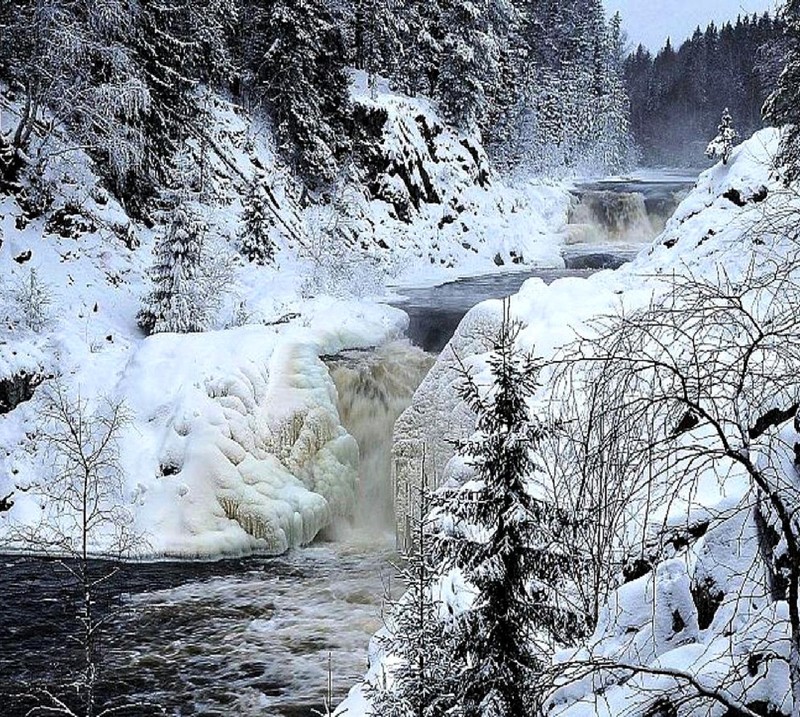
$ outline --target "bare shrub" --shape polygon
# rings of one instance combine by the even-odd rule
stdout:
[[[741,600],[770,600],[785,604],[790,638],[765,645],[766,662],[788,662],[795,717],[800,711],[800,480],[791,460],[794,448],[784,425],[797,414],[800,403],[800,317],[795,310],[800,300],[800,259],[757,256],[737,279],[720,270],[712,281],[688,272],[660,279],[667,289],[646,308],[600,319],[555,362],[555,407],[561,428],[552,483],[555,498],[568,510],[587,517],[574,537],[591,558],[581,593],[589,615],[596,623],[599,609],[615,586],[626,557],[638,549],[639,557],[660,559],[660,555],[648,556],[648,526],[679,500],[690,510],[699,491],[710,481],[723,489],[737,482],[750,486],[750,496],[736,510],[751,511],[776,539],[763,541],[756,559],[765,578],[757,594],[741,594]],[[720,703],[738,715],[754,715],[747,705],[747,688],[763,678],[764,669],[753,669],[746,655],[731,654],[728,673],[717,676],[715,687],[687,672],[593,653],[589,647],[567,665],[558,665],[560,685],[590,678],[606,686],[648,673],[680,688],[675,697],[679,702]],[[631,705],[630,714],[645,714],[637,708]]]

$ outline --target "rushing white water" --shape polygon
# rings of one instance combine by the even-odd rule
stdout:
[[[648,213],[644,195],[637,193],[619,193],[608,191],[590,191],[582,194],[570,211],[569,224],[572,228],[568,239],[569,243],[641,242],[654,237],[657,232]]]
[[[393,531],[395,521],[391,480],[392,440],[394,425],[397,419],[410,404],[414,393],[434,363],[434,358],[406,341],[400,341],[379,348],[371,352],[348,352],[328,361],[338,393],[338,408],[343,426],[356,440],[360,448],[359,479],[360,483],[356,525],[372,531]]]
[[[130,609],[113,627],[112,643],[107,650],[106,668],[111,667],[121,680],[136,674],[141,693],[127,688],[128,697],[143,697],[161,703],[170,715],[306,717],[321,709],[326,687],[329,654],[331,661],[335,701],[340,701],[363,673],[369,640],[381,625],[381,607],[385,594],[400,587],[394,584],[390,545],[376,543],[374,536],[355,533],[345,542],[315,545],[280,558],[247,560],[246,569],[234,565],[229,573],[187,583],[174,588],[130,595],[125,604]]]

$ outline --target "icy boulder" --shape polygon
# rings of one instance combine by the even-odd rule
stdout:
[[[126,369],[121,388],[137,419],[125,447],[126,474],[136,479],[134,490],[139,504],[138,513],[150,536],[151,548],[157,554],[206,555],[255,550],[275,553],[309,542],[332,518],[352,510],[358,465],[358,446],[340,425],[335,403],[335,390],[314,344],[287,342],[275,347],[275,334],[266,328],[250,327],[215,334],[154,336],[143,343]]]
[[[415,499],[420,487],[435,488],[442,484],[447,466],[454,454],[453,442],[468,436],[474,428],[474,417],[457,394],[458,385],[463,380],[463,370],[459,362],[461,358],[483,355],[490,349],[489,339],[498,329],[502,316],[500,302],[485,302],[472,309],[463,320],[456,334],[416,392],[411,406],[402,413],[395,425],[393,441],[393,480],[398,543],[405,545],[410,538],[414,519],[418,517],[419,507]]]

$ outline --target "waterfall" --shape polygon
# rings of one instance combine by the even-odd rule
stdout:
[[[570,236],[571,243],[591,243],[620,242],[639,243],[653,238],[656,233],[648,213],[644,195],[637,193],[621,193],[610,191],[588,191],[581,194],[571,208],[569,216]]]
[[[410,405],[414,393],[434,363],[434,357],[413,346],[407,341],[398,341],[370,351],[346,352],[326,360],[338,393],[338,408],[342,425],[357,441],[360,453],[359,472],[359,495],[355,517],[356,526],[375,531],[394,530],[395,522],[391,476],[392,447],[394,424],[402,412]]]

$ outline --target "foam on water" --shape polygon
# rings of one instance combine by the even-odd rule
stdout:
[[[188,583],[175,588],[132,595],[126,600],[127,612],[114,627],[105,667],[117,673],[120,681],[128,683],[127,696],[141,696],[162,704],[170,715],[307,717],[323,705],[329,653],[333,670],[334,691],[338,702],[365,671],[365,657],[370,638],[381,625],[381,607],[385,593],[393,589],[392,550],[386,543],[376,545],[374,536],[358,536],[345,543],[318,545],[272,560],[253,560],[246,571]]]

